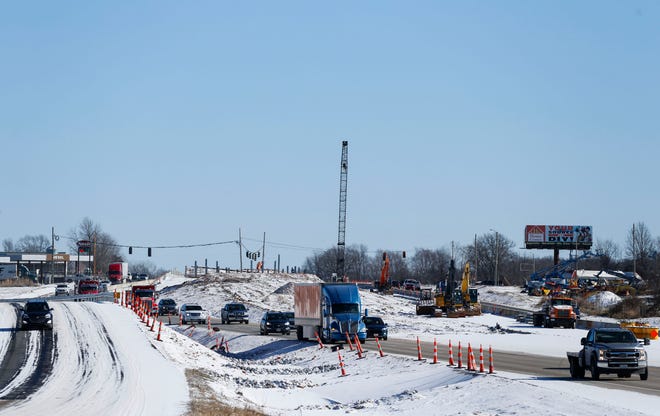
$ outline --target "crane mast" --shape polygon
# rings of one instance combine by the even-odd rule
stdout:
[[[345,240],[346,218],[347,183],[348,165],[348,141],[342,141],[342,152],[340,170],[340,184],[339,207],[339,223],[337,251],[337,278],[342,281],[344,280],[345,272]]]

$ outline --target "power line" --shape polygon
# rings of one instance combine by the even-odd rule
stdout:
[[[238,240],[228,240],[230,241],[213,242],[207,243],[185,244],[171,245],[153,246],[147,246],[128,244],[121,244],[101,242],[98,241],[94,242],[98,245],[101,245],[113,247],[128,248],[130,247],[135,248],[169,249],[180,248],[189,248],[211,246],[229,244],[233,243],[238,244]],[[62,236],[62,238],[68,239],[74,241],[78,241],[79,239],[74,237],[68,236]]]

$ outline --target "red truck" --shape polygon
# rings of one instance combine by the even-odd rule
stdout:
[[[115,284],[119,284],[123,283],[127,280],[128,274],[128,262],[115,262],[109,264],[108,277],[111,283]]]
[[[80,280],[78,284],[78,294],[99,294],[99,281],[90,279],[88,280]]]
[[[133,285],[131,290],[134,297],[146,298],[147,297],[155,298],[156,287],[152,284],[153,285]]]

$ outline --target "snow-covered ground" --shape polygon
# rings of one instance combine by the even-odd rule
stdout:
[[[617,415],[655,415],[660,402],[659,397],[602,388],[595,383],[582,383],[501,372],[483,375],[447,367],[446,361],[433,365],[404,356],[388,355],[382,358],[370,351],[363,360],[347,350],[342,351],[347,377],[341,377],[337,353],[316,345],[275,336],[252,336],[230,331],[232,326],[221,326],[219,332],[173,326],[163,327],[162,342],[130,311],[115,304],[80,304],[54,302],[58,343],[68,351],[57,357],[53,375],[39,392],[16,407],[2,409],[7,414],[27,414],[48,408],[52,414],[183,414],[182,403],[189,398],[183,375],[184,369],[197,369],[208,374],[209,385],[220,400],[240,408],[249,407],[271,415],[330,415],[338,412],[371,415]],[[456,319],[419,317],[414,314],[414,304],[409,300],[362,291],[364,305],[371,315],[381,315],[390,325],[390,337],[414,340],[418,335],[422,339],[492,345],[495,351],[517,351],[563,357],[566,350],[577,350],[584,330],[534,328],[510,319],[489,315]],[[161,297],[171,297],[179,303],[198,302],[217,316],[223,304],[229,301],[243,301],[250,307],[250,320],[256,323],[265,309],[293,310],[293,282],[318,280],[315,276],[258,274],[245,273],[193,280],[170,274],[160,280]],[[7,329],[16,323],[9,305],[1,304],[0,325]],[[660,364],[659,341],[653,341],[648,350],[652,365]],[[78,359],[82,351],[88,351],[97,365],[80,369]],[[127,383],[119,382],[115,369],[107,364],[115,355]],[[228,342],[229,354],[221,354],[212,349],[223,338]],[[104,410],[100,410],[80,406],[89,400],[107,404]],[[0,353],[5,348],[11,331],[0,331]],[[490,328],[497,324],[517,332],[495,334]],[[0,290],[0,297],[15,298],[14,294]],[[130,412],[120,398],[131,400]],[[101,322],[108,332],[101,331],[94,320]],[[66,308],[76,318],[67,318]]]

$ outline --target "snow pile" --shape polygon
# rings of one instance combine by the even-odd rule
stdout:
[[[607,309],[614,306],[622,301],[621,297],[609,291],[602,291],[590,296],[585,301],[592,306],[601,309]]]

